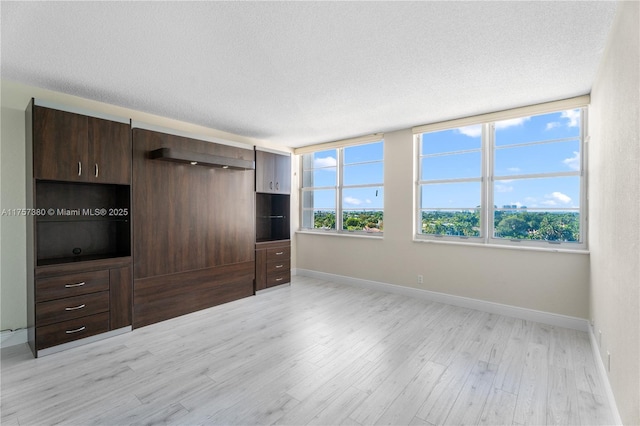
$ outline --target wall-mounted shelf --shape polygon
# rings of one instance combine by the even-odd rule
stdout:
[[[149,158],[188,164],[219,168],[239,170],[255,170],[255,162],[246,160],[226,157],[171,148],[161,148],[155,150],[149,151]]]

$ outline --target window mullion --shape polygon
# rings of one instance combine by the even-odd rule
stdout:
[[[421,204],[422,206],[421,193],[422,186],[420,182],[422,175],[421,165],[422,153],[421,145],[422,135],[419,134],[414,136],[414,189],[415,190],[414,197],[414,211],[415,215],[414,224],[414,235],[420,235],[422,232],[422,211]]]
[[[493,216],[494,196],[493,192],[494,168],[494,123],[485,123],[483,126],[482,143],[484,156],[483,161],[483,199],[484,205],[482,206],[483,234],[483,240],[487,243],[494,233],[493,226],[494,226],[492,218]]]
[[[337,148],[337,173],[336,186],[337,184],[336,193],[336,231],[340,233],[343,229],[342,199],[343,183],[344,152],[344,148]]]

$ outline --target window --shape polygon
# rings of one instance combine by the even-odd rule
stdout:
[[[383,184],[383,140],[378,142],[356,145],[304,154],[302,158],[302,186],[301,190],[302,208],[302,229],[360,233],[365,234],[380,234],[383,230],[384,189]]]
[[[416,234],[417,238],[432,239],[464,240],[480,243],[536,246],[562,245],[566,248],[584,248],[585,242],[584,193],[583,165],[585,109],[580,108],[538,115],[522,117],[418,134],[418,176],[416,182],[417,215]]]

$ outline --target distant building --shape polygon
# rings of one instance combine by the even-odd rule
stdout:
[[[518,211],[523,212],[521,211],[526,211],[527,207],[526,206],[522,206],[518,207],[519,206],[514,204],[512,205],[503,205],[502,207],[503,211],[513,213],[517,213]]]

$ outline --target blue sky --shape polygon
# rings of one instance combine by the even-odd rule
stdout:
[[[580,111],[576,109],[549,114],[507,120],[496,122],[495,145],[495,175],[502,179],[494,181],[494,202],[497,206],[514,205],[540,209],[567,209],[578,208],[580,204],[580,182],[578,176],[531,179],[510,179],[510,177],[532,174],[575,171],[580,169]],[[481,125],[474,125],[445,131],[423,134],[420,152],[424,155],[435,154],[446,154],[422,158],[422,180],[481,177]],[[348,189],[347,185],[383,183],[383,164],[377,161],[383,159],[383,143],[376,143],[344,148],[344,168],[343,210],[383,209],[384,192],[382,187]],[[442,208],[461,209],[474,208],[480,204],[480,182],[463,182],[423,186],[422,192],[422,208]],[[306,186],[312,182],[315,187],[333,187],[336,183],[337,153],[335,149],[313,153],[313,170],[305,170],[303,179]],[[316,191],[312,207],[309,200],[304,206],[318,209],[335,209],[335,190]],[[565,141],[518,147],[513,145],[525,143],[569,138]],[[447,154],[457,151],[471,151],[466,153]]]
[[[498,206],[513,205],[544,209],[563,209],[580,208],[580,182],[578,176],[529,179],[510,179],[510,177],[545,173],[572,172],[580,169],[580,111],[576,109],[555,113],[507,120],[496,122],[494,167],[496,179],[494,183],[494,204]],[[463,150],[471,152],[422,158],[422,180],[458,178],[472,178],[481,176],[481,125],[476,125],[445,131],[423,134],[421,147],[423,155],[448,153]],[[472,208],[480,204],[480,182],[466,182],[423,186],[422,208]],[[515,145],[546,140],[567,139],[559,142],[522,146]]]
[[[348,147],[344,149],[343,202],[343,210],[379,210],[384,208],[384,190],[383,186],[360,188],[349,188],[348,185],[357,185],[383,183],[383,142],[377,142],[370,144]],[[314,187],[335,186],[336,182],[337,153],[335,149],[313,153],[313,170],[305,171],[303,179],[305,186],[312,182]],[[313,208],[318,209],[335,209],[335,190],[321,190],[315,192],[313,199]],[[303,206],[311,207],[307,201]]]

